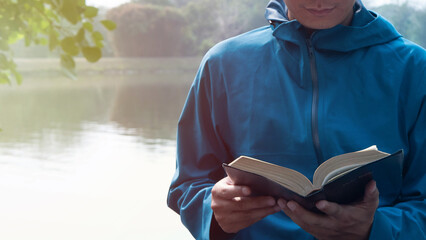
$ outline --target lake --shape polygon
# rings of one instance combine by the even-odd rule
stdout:
[[[200,58],[115,59],[110,58],[91,65],[81,60],[77,61],[78,80],[74,81],[64,77],[59,70],[58,59],[23,59],[16,61],[25,78],[21,86],[0,85],[0,186],[1,195],[0,202],[0,239],[188,239],[193,238],[181,223],[179,216],[167,207],[166,201],[168,188],[175,169],[176,125],[190,85],[195,75]]]

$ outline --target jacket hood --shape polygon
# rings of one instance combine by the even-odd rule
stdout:
[[[401,36],[389,22],[375,12],[367,10],[363,5],[361,1],[357,0],[354,6],[354,15],[350,26],[338,25],[330,29],[318,30],[312,37],[315,48],[319,50],[330,50],[342,52],[347,52],[362,48],[389,42]],[[287,7],[283,0],[271,0],[268,4],[266,9],[265,16],[270,23],[273,30],[273,35],[277,38],[285,41],[298,42],[306,37],[304,27],[296,20],[289,20],[287,17]]]

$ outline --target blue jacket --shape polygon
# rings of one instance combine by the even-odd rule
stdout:
[[[426,219],[426,56],[425,50],[402,37],[389,22],[357,3],[351,26],[340,26],[316,32],[308,38],[301,24],[297,20],[288,21],[285,16],[286,8],[282,0],[274,0],[268,5],[266,16],[273,24],[221,42],[210,50],[203,59],[189,94],[178,124],[177,147],[177,166],[168,197],[168,206],[181,215],[182,221],[196,239],[208,239],[213,214],[211,207],[211,189],[216,182],[226,176],[221,166],[241,155],[251,156],[297,170],[312,180],[313,171],[325,160],[336,155],[365,148],[373,144],[385,152],[394,152],[401,148],[406,152],[403,167],[399,170],[402,177],[396,176],[398,184],[380,191],[380,204],[375,214],[370,239],[425,239]],[[314,238],[295,224],[282,212],[278,212],[237,233],[234,237],[240,239],[312,239]]]

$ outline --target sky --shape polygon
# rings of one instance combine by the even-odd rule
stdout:
[[[112,8],[120,5],[124,3],[130,2],[130,0],[86,0],[86,4],[92,6],[100,7],[100,6],[108,8]]]
[[[390,3],[402,3],[407,2],[411,5],[417,8],[425,8],[426,6],[426,1],[424,0],[363,0],[366,6],[371,7],[377,6]],[[118,6],[124,3],[130,2],[130,0],[86,0],[86,4],[89,5],[98,7],[103,6],[101,7],[112,8]]]
[[[86,0],[86,4],[92,6],[98,7],[102,7],[111,8],[116,7],[124,3],[130,2],[130,0]]]

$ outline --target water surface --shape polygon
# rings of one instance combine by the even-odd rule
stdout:
[[[58,72],[56,60],[38,60],[18,60],[25,78],[22,87],[0,85],[0,190],[2,194],[0,201],[0,239],[191,239],[190,235],[180,222],[179,216],[166,206],[167,190],[175,168],[175,141],[176,123],[198,64],[199,59],[103,59],[98,65],[89,65],[79,60],[79,81],[72,81],[65,78]]]

